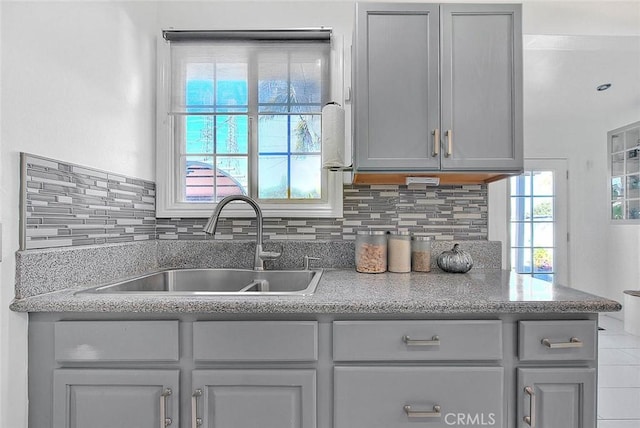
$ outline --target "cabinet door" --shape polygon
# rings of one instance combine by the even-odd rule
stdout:
[[[520,5],[494,5],[446,4],[441,6],[442,75],[441,80],[442,103],[441,107],[442,123],[442,170],[522,170],[522,53]]]
[[[163,419],[165,420],[164,426],[178,426],[178,401],[179,370],[142,370],[59,369],[54,371],[53,398],[53,428],[102,428],[125,427],[160,427]]]
[[[354,73],[355,87],[355,157],[357,168],[361,170],[438,170],[440,165],[439,157],[434,151],[434,131],[439,124],[438,63],[438,37],[439,30],[438,5],[422,4],[401,4],[358,3],[356,13]]]
[[[259,369],[235,370],[197,370],[193,372],[192,379],[193,394],[192,399],[192,425],[213,428],[316,428],[316,379],[315,370],[307,369],[296,370],[280,369],[258,370]]]
[[[554,369],[546,368],[544,369],[518,369],[518,412],[517,427],[526,428],[532,427],[557,428],[596,428],[596,369]]]

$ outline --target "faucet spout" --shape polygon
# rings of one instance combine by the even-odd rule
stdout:
[[[264,260],[277,258],[281,255],[280,253],[268,252],[263,252],[263,218],[262,211],[257,203],[250,197],[243,195],[231,195],[222,199],[217,205],[204,228],[205,233],[212,235],[215,235],[216,230],[221,211],[227,204],[233,201],[241,201],[245,202],[251,206],[255,212],[256,218],[257,237],[256,240],[256,249],[254,259],[254,270],[264,270]]]

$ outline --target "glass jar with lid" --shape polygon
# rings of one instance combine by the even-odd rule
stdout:
[[[407,231],[391,231],[388,240],[388,269],[390,272],[403,273],[411,272],[411,234]]]
[[[411,256],[411,260],[412,270],[416,272],[430,272],[431,268],[431,259],[432,241],[430,236],[414,236],[412,241]]]
[[[355,250],[356,264],[356,271],[364,273],[382,273],[387,271],[387,239],[386,232],[382,231],[358,231],[356,237],[356,246]]]

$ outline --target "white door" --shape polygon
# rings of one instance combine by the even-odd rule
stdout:
[[[527,274],[540,279],[562,285],[569,285],[567,209],[568,202],[567,187],[568,177],[566,159],[525,159],[525,170],[523,174],[509,179],[509,249],[510,269],[521,274]]]

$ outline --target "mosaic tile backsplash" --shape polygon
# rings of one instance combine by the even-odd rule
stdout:
[[[27,154],[23,154],[23,235],[21,249],[31,249],[152,240],[186,240],[213,239],[202,230],[207,219],[155,219],[155,183]],[[416,234],[434,236],[436,240],[486,240],[488,231],[487,185],[443,186],[438,187],[385,185],[358,186],[344,185],[344,218],[264,218],[265,239],[280,240],[353,240],[358,230],[408,230]],[[255,221],[248,219],[222,219],[219,223],[216,239],[247,239],[255,236]]]
[[[22,226],[21,249],[30,249],[128,242],[156,239],[155,198],[155,183],[143,180],[23,153],[21,157],[22,165],[22,195],[21,210]]]

